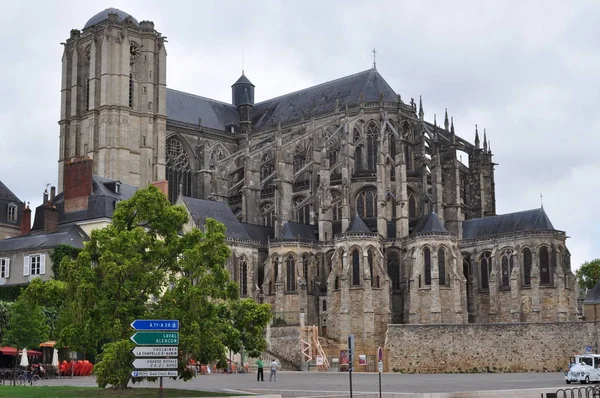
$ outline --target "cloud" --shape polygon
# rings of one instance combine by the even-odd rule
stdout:
[[[240,75],[243,61],[246,74],[256,86],[256,96],[259,101],[370,68],[373,61],[372,49],[377,48],[377,69],[406,102],[422,94],[428,121],[436,114],[441,122],[445,107],[454,118],[457,133],[472,142],[476,123],[481,134],[486,127],[497,164],[496,173],[497,210],[503,213],[538,207],[541,191],[546,209],[555,227],[567,230],[574,266],[600,256],[600,232],[594,223],[599,214],[594,204],[598,195],[596,176],[599,170],[600,89],[600,55],[597,50],[599,3],[593,0],[576,2],[544,1],[367,2],[355,0],[340,2],[309,1],[297,2],[263,1],[241,2],[232,0],[215,2],[175,1],[117,1],[109,5],[127,11],[140,20],[153,20],[157,29],[168,37],[167,79],[169,87],[230,102],[231,85]],[[57,183],[58,128],[62,45],[71,28],[79,28],[103,7],[89,2],[59,1],[55,2],[10,2],[0,16],[0,32],[5,38],[0,45],[4,60],[0,65],[0,133],[4,150],[0,159],[0,177],[20,198],[39,204],[46,182]]]

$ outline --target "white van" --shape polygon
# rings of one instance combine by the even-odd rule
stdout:
[[[567,384],[578,381],[583,384],[600,381],[600,355],[596,354],[587,354],[573,357],[570,358],[569,370],[565,374],[565,379]]]

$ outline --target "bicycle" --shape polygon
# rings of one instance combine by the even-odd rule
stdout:
[[[32,386],[37,386],[41,378],[38,374],[35,374],[31,371],[24,371],[24,373],[18,376],[17,379],[17,385],[22,386],[26,384],[27,383]]]

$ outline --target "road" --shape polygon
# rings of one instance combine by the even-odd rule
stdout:
[[[387,373],[382,374],[382,391],[401,393],[443,393],[506,390],[520,390],[544,388],[552,388],[557,389],[566,387],[563,373],[499,373],[477,374],[420,374],[414,375]],[[165,388],[176,388],[211,391],[229,391],[234,390],[251,392],[276,393],[286,396],[298,395],[298,391],[329,393],[349,393],[349,380],[348,373],[326,373],[278,372],[277,382],[268,382],[268,372],[265,372],[265,382],[256,382],[256,374],[239,374],[229,375],[215,374],[199,376],[187,382],[164,378]],[[359,394],[376,393],[378,389],[378,373],[353,373],[353,391]],[[76,377],[72,379],[63,379],[44,381],[48,385],[95,386],[95,377]],[[135,383],[135,386],[158,386],[158,383]]]

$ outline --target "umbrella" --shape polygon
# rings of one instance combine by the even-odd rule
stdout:
[[[27,367],[29,364],[27,354],[27,350],[25,347],[22,351],[21,361],[20,362],[20,366],[25,367]]]
[[[59,350],[55,349],[53,351],[52,361],[52,365],[53,367],[57,367],[59,366],[58,355],[58,351]]]

